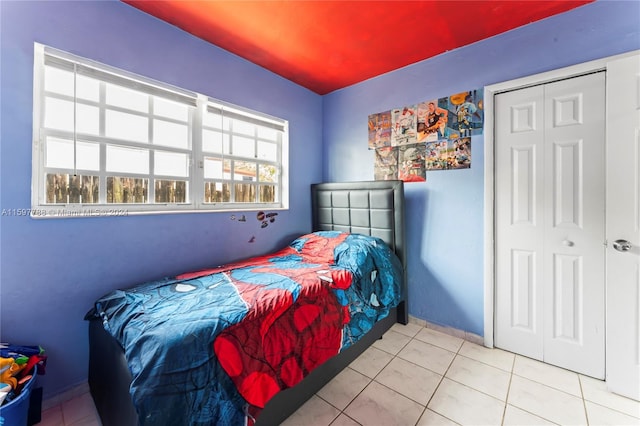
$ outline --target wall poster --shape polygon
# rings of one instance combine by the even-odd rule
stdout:
[[[416,138],[417,124],[416,108],[413,106],[406,106],[401,109],[395,109],[391,111],[392,123],[392,130],[391,145],[396,146],[412,144],[417,142]]]
[[[391,146],[391,111],[370,115],[368,121],[369,137],[368,139],[369,143],[369,149],[377,149]]]
[[[398,151],[397,147],[385,146],[375,150],[374,180],[394,180],[398,179]]]
[[[374,176],[376,180],[400,179],[409,182],[426,181],[426,171],[471,168],[471,136],[482,133],[484,120],[483,101],[483,89],[478,89],[448,96],[444,98],[434,99],[380,113],[368,115],[369,127],[368,147],[375,151]]]

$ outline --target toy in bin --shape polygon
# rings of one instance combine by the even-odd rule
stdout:
[[[31,417],[30,403],[34,374],[44,374],[47,357],[40,346],[20,346],[1,343],[0,348],[0,426],[9,426],[9,423],[31,424],[35,423],[27,420]]]

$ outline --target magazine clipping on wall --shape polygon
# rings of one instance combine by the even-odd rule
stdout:
[[[406,182],[422,182],[426,181],[425,157],[426,147],[425,143],[415,143],[417,144],[405,145],[398,148],[398,158],[399,162],[398,169],[398,178]]]
[[[385,112],[369,115],[368,121],[369,137],[368,139],[369,143],[369,149],[377,149],[391,146],[391,111],[387,111]]]
[[[375,150],[374,180],[394,180],[398,179],[398,147],[384,146],[386,147],[379,148]]]
[[[415,105],[412,105],[401,108],[392,110],[391,113],[392,123],[391,146],[398,146],[417,143],[417,118]]]
[[[463,169],[471,167],[471,136],[482,134],[484,118],[483,89],[479,89],[459,93],[443,98],[435,99],[369,116],[369,149],[375,149],[374,178],[378,180],[400,179],[409,182],[425,182],[427,171]],[[386,125],[391,122],[391,131],[388,133]]]
[[[436,99],[418,104],[418,123],[417,127],[418,135],[417,142],[432,142],[446,138],[446,126],[448,122],[448,110],[439,105],[439,100]]]
[[[426,152],[425,157],[426,161],[425,170],[445,170],[470,168],[471,162],[471,138],[468,137],[451,140],[443,140],[426,144]]]

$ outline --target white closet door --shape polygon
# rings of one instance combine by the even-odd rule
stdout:
[[[607,127],[607,285],[607,384],[612,391],[640,401],[640,172],[640,55],[609,63],[607,67],[608,120]]]
[[[562,367],[601,379],[605,377],[605,146],[605,72],[582,76],[545,85],[545,214],[544,309],[544,361]]]
[[[496,133],[495,149],[496,239],[496,320],[494,336],[495,346],[539,360],[543,360],[543,317],[542,313],[543,283],[544,211],[543,207],[544,173],[543,155],[544,151],[544,94],[543,85],[501,94],[495,97]]]
[[[604,378],[604,162],[605,118],[604,73],[598,73],[496,95],[496,317],[495,340],[496,346],[595,377]]]

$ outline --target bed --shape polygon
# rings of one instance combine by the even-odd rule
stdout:
[[[103,425],[172,424],[221,424],[225,422],[183,413],[212,405],[210,394],[215,392],[216,413],[229,424],[278,425],[288,417],[397,322],[408,323],[407,306],[403,184],[400,180],[317,184],[311,186],[313,232],[302,236],[275,253],[204,271],[198,271],[112,293],[98,300],[86,317],[89,321],[89,387]],[[163,322],[164,313],[153,320],[137,312],[116,321],[116,317],[139,302],[147,306],[175,306],[169,300],[177,294],[193,291],[194,298],[181,311],[197,312],[206,297],[243,300],[226,309],[224,317],[216,314],[216,330],[213,344],[186,325],[200,321],[190,321],[161,338],[181,342],[183,346],[150,344],[151,338],[139,331],[152,322],[164,333],[172,327]],[[273,350],[273,343],[287,341],[292,331],[298,339],[307,339],[302,353]],[[282,307],[268,298],[266,308],[254,308],[247,294],[254,298],[269,294],[286,295],[289,304]],[[275,276],[279,277],[262,292],[239,291],[244,282],[260,279],[262,285]],[[297,284],[311,276],[320,278],[308,287],[326,292],[329,296],[321,297]],[[315,320],[318,311],[322,312],[322,330],[306,334],[306,327]],[[197,389],[197,393],[181,392],[178,403],[171,390],[184,385]],[[355,264],[362,256],[366,252],[366,268],[357,273]],[[153,375],[158,365],[172,367],[159,378]],[[294,272],[283,272],[281,261],[292,264]],[[206,342],[209,354],[205,358],[198,342]],[[256,271],[265,274],[261,279],[251,275]],[[230,318],[242,316],[242,322],[234,323]],[[160,293],[162,304],[151,298]],[[240,403],[243,407],[242,419],[237,411]],[[184,342],[197,353],[186,351]],[[322,264],[321,259],[329,259],[329,266]],[[288,335],[277,330],[288,328]],[[205,292],[200,288],[217,290]]]

